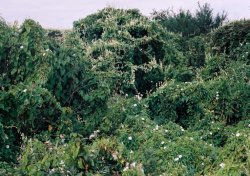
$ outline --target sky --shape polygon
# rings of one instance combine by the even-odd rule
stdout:
[[[197,4],[198,0],[0,0],[0,16],[4,18],[10,24],[17,20],[20,24],[25,19],[30,18],[35,20],[39,22],[42,26],[46,28],[50,28],[67,29],[72,28],[73,22],[86,16],[96,12],[99,10],[109,6],[128,9],[129,8],[136,8],[140,10],[144,15],[149,16],[153,9],[157,10],[172,9],[177,10],[181,8],[184,9],[188,9],[194,12],[197,8]],[[245,18],[250,20],[250,0],[199,0],[200,4],[209,3],[214,10],[214,13],[222,12],[223,10],[228,13],[229,20],[233,20]]]

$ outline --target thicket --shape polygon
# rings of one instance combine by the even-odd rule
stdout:
[[[184,15],[182,21],[191,26],[195,21],[195,33],[189,31],[186,37],[182,31],[170,30],[163,25],[163,21],[152,20],[144,16],[137,10],[126,10],[106,8],[75,22],[73,30],[64,32],[43,29],[38,23],[32,20],[25,20],[21,27],[8,25],[2,18],[0,22],[0,175],[196,175],[250,175],[250,153],[250,71],[249,60],[250,26],[249,20],[236,21],[223,26],[224,14],[212,18],[212,9],[206,4],[197,11],[195,18],[188,12],[182,11],[178,14],[167,16],[169,25],[174,24]],[[208,15],[209,29],[201,15]],[[192,24],[187,18],[193,19]],[[205,27],[207,31],[201,31]]]

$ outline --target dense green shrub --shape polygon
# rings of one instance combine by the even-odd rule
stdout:
[[[90,57],[94,65],[96,71],[105,72],[105,76],[112,76],[113,88],[117,93],[127,93],[131,94],[142,93],[144,94],[156,88],[155,84],[164,81],[165,78],[163,68],[158,64],[162,63],[164,64],[178,63],[181,55],[179,51],[174,47],[175,36],[163,30],[160,26],[143,16],[137,10],[123,10],[110,8],[106,8],[93,15],[87,17],[74,23],[74,28],[80,33],[82,40],[88,42],[87,56]]]
[[[190,39],[189,38],[188,44],[187,59],[187,66],[190,66],[195,68],[199,68],[204,66],[205,64],[205,43],[204,38],[200,37],[201,36],[197,36]]]
[[[240,63],[232,63],[228,69],[224,70],[223,75],[213,80],[207,82],[206,86],[210,93],[209,98],[203,103],[207,104],[207,108],[213,111],[216,116],[222,121],[223,121],[227,124],[233,124],[245,119],[249,117],[250,112],[249,95],[250,97],[249,86],[249,76],[250,72],[249,65],[244,64]]]
[[[2,80],[5,85],[12,84],[17,84],[21,82],[32,82],[38,84],[42,84],[46,81],[47,75],[50,69],[50,65],[53,60],[52,54],[48,47],[48,41],[45,36],[45,32],[43,28],[39,24],[32,20],[25,20],[17,33],[17,30],[11,29],[10,34],[10,39],[6,39],[11,44],[5,44],[1,50],[5,53],[1,53],[1,63],[3,63],[3,73],[1,73],[3,80]]]
[[[53,64],[53,69],[48,75],[48,80],[45,86],[53,93],[63,106],[71,106],[76,114],[87,115],[91,113],[95,110],[97,105],[100,108],[105,106],[105,102],[110,93],[109,88],[105,84],[105,80],[100,81],[101,78],[91,70],[91,66],[83,51],[83,45],[77,34],[71,33],[65,40],[62,44],[58,55]]]
[[[198,83],[192,82],[181,83],[179,84],[171,81],[167,82],[148,98],[148,107],[151,117],[157,121],[157,122],[164,123],[171,121],[181,124],[183,126],[187,127],[192,124],[196,121],[201,118],[204,110],[203,109],[202,100],[207,98],[207,91],[202,83],[196,82]]]
[[[188,10],[184,10],[180,9],[178,13],[173,12],[172,10],[154,11],[152,14],[152,18],[157,21],[165,28],[170,31],[177,33],[181,33],[183,36],[187,37],[198,36],[196,35],[206,34],[210,32],[214,29],[222,25],[222,23],[226,20],[227,16],[224,12],[222,14],[218,14],[214,17],[213,10],[208,3],[203,4],[205,5],[200,5],[198,2],[198,10],[195,11],[197,12],[193,14]]]
[[[218,14],[216,18],[212,18],[212,11],[209,6],[205,5],[193,15],[187,11],[182,11],[170,20],[174,28],[179,25],[187,25],[187,27],[174,32],[182,31],[184,38],[179,34],[167,32],[159,23],[144,16],[137,10],[126,10],[107,8],[74,23],[74,29],[69,31],[46,30],[33,20],[26,20],[20,27],[7,25],[4,21],[0,21],[0,175],[130,175],[138,176],[145,175],[249,175],[250,171],[249,148],[250,116],[250,79],[248,29],[248,21],[241,21],[221,27],[208,35],[195,36],[202,33],[204,34],[221,25],[225,16]],[[221,49],[212,48],[212,42]],[[210,47],[206,46],[210,39]],[[232,41],[229,36],[233,36]]]
[[[4,122],[5,126],[10,126],[14,125],[18,130],[26,135],[31,135],[48,129],[48,125],[56,126],[57,119],[59,119],[62,112],[61,106],[51,94],[45,89],[38,87],[30,85],[31,86],[19,85],[21,86],[14,87],[7,92],[2,92],[0,101],[1,105],[1,117]]]
[[[0,156],[3,161],[15,161],[17,153],[22,142],[21,138],[21,134],[29,136],[33,136],[40,133],[44,132],[55,133],[59,124],[62,113],[62,109],[60,105],[52,95],[45,89],[38,87],[30,85],[20,85],[12,87],[8,92],[4,91],[0,92],[0,111],[1,133],[1,139]]]
[[[250,56],[249,52],[250,46],[250,20],[240,20],[242,21],[238,21],[232,22],[226,25],[219,28],[210,34],[211,36],[210,45],[212,49],[213,54],[218,54],[225,53],[230,59],[244,61],[249,64]]]

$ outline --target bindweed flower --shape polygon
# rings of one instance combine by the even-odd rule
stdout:
[[[174,161],[178,161],[180,159],[178,157],[174,159]]]
[[[128,140],[132,140],[132,137],[130,136],[129,135]]]
[[[137,107],[137,104],[132,105],[135,107]]]
[[[134,162],[130,164],[131,169],[132,168],[135,168],[136,164],[136,162]]]
[[[178,155],[179,158],[182,158],[182,155]]]
[[[238,131],[236,134],[236,137],[239,137],[240,135],[240,133]]]
[[[43,56],[47,55],[45,54],[47,53],[43,53]]]
[[[27,92],[27,89],[24,89],[23,91],[24,93]]]
[[[112,155],[113,159],[116,160],[118,159],[118,155],[117,157],[118,153],[117,152],[113,152]]]
[[[161,142],[162,146],[165,142],[163,141]]]
[[[146,120],[144,119],[146,118],[141,118],[142,121]]]
[[[223,164],[222,162],[219,166],[222,168],[226,167],[225,166],[224,162]]]
[[[6,145],[6,148],[9,149],[9,145]]]
[[[61,159],[60,165],[64,165],[64,161],[62,160]]]
[[[158,124],[157,126],[156,124],[155,130],[158,130],[159,128]]]
[[[24,47],[25,46],[20,46],[20,49],[23,49]]]

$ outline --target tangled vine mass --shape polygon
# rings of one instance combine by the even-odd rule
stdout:
[[[221,14],[214,16],[209,5],[205,4],[198,9],[196,13],[181,10],[176,13],[167,11],[153,12],[151,17],[145,17],[136,9],[125,10],[108,7],[73,23],[73,30],[50,30],[42,28],[40,24],[30,19],[25,20],[20,26],[9,25],[1,18],[0,23],[0,175],[35,175],[39,176],[48,175],[121,175],[125,176],[158,175],[250,175],[250,20],[243,20],[224,23],[227,15]]]

